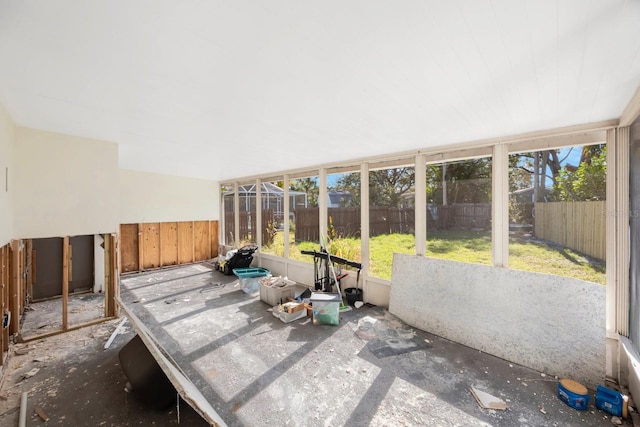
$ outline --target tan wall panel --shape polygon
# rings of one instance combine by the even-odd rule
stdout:
[[[138,224],[120,224],[120,244],[122,271],[123,273],[135,271],[139,271],[140,269],[139,265],[138,242],[139,237],[138,232]]]
[[[143,243],[143,269],[156,268],[160,266],[160,223],[147,223],[143,225],[142,235]]]
[[[178,226],[176,222],[167,222],[163,223],[160,223],[161,255],[162,255],[161,266],[174,265],[178,264]]]
[[[193,231],[193,222],[178,222],[178,260],[180,264],[186,263],[193,262],[194,250],[193,244],[194,240]]]

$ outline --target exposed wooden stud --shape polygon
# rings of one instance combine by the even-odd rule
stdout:
[[[112,299],[112,293],[110,285],[112,279],[111,258],[110,254],[111,250],[111,243],[108,235],[104,234],[104,261],[105,269],[104,267],[105,275],[104,298],[104,316],[108,317],[111,310],[110,304]]]
[[[139,271],[143,271],[144,269],[144,235],[143,237],[144,224],[139,223],[138,226],[138,253],[139,261],[138,265],[139,267]]]
[[[7,312],[6,299],[6,291],[8,287],[7,281],[8,263],[8,245],[0,247],[0,316],[4,317]],[[4,354],[8,349],[8,342],[9,340],[8,329],[3,328],[0,332],[0,366],[2,366],[4,361]]]
[[[194,262],[196,260],[195,255],[195,248],[196,244],[195,233],[195,221],[192,221],[192,227],[191,225],[192,235],[192,241],[193,243],[191,248],[192,250],[191,257],[191,261]]]
[[[118,276],[117,255],[117,240],[116,236],[112,234],[104,235],[105,247],[105,316],[110,317],[117,316],[118,310],[116,302],[118,295],[117,280]]]
[[[19,276],[18,307],[18,311],[22,317],[24,311],[24,305],[26,298],[26,277],[25,246],[24,241],[20,240],[19,251]]]
[[[33,249],[33,242],[30,238],[27,242],[27,296],[26,303],[30,303],[33,298],[33,288],[35,268],[35,252]]]
[[[64,331],[68,330],[68,305],[69,283],[69,237],[65,236],[63,239],[63,253],[62,290],[62,330]]]
[[[11,277],[9,289],[10,289],[9,296],[9,310],[11,313],[10,334],[17,334],[19,331],[20,318],[19,313],[19,256],[20,252],[19,247],[20,243],[19,240],[13,240],[11,244],[11,260],[10,265]]]
[[[119,276],[118,249],[119,245],[118,236],[114,234],[110,234],[111,244],[111,262],[111,270],[112,272],[110,285],[112,289],[112,310],[111,314],[114,316],[119,316],[119,307],[117,303],[120,297],[118,284]]]
[[[21,343],[26,343],[54,336],[59,335],[63,333],[80,329],[85,327],[99,324],[109,320],[112,320],[116,318],[116,315],[111,317],[104,317],[99,319],[95,319],[87,322],[75,325],[69,327],[65,330],[59,330],[28,337],[29,338],[21,338]]]
[[[73,281],[73,246],[70,242],[68,250],[69,252],[69,262],[68,260],[69,265],[68,267],[69,273],[68,271],[69,282]]]

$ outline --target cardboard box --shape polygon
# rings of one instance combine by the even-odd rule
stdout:
[[[285,323],[288,323],[293,321],[299,319],[306,317],[307,312],[304,303],[290,302],[282,305],[279,304],[273,307],[273,314]]]

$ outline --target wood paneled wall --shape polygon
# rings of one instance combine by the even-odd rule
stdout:
[[[174,222],[127,224],[120,224],[120,254],[122,273],[141,271],[167,266],[190,263],[210,259],[218,256],[218,221],[189,221],[185,222]]]

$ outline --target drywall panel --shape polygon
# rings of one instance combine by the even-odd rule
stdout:
[[[213,181],[142,172],[120,169],[119,174],[120,202],[119,223],[138,223],[184,221],[214,220],[219,218],[219,192],[217,183]]]
[[[593,387],[605,380],[606,341],[605,336],[605,286],[569,278],[409,255],[395,254],[394,258],[389,311],[412,326],[548,374],[572,378]]]
[[[17,166],[15,171],[14,218],[14,235],[23,238],[32,238],[112,233],[118,230],[117,206],[118,202],[118,156],[117,145],[113,143],[25,128],[17,127],[15,131],[14,161]]]
[[[0,103],[0,247],[3,246],[11,240],[13,236],[13,207],[12,194],[14,189],[12,176],[14,171],[13,157],[14,135],[14,124],[2,105]]]

